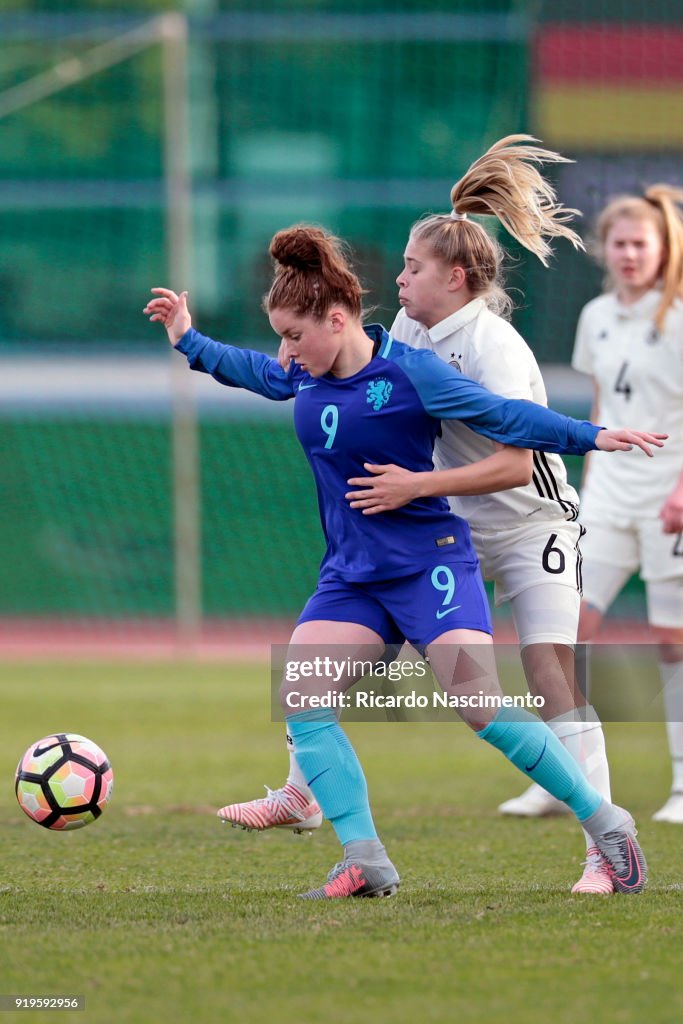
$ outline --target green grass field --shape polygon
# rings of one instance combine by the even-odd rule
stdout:
[[[280,785],[286,764],[282,726],[270,722],[268,671],[264,667],[166,664],[1,665],[0,779],[0,995],[85,995],[87,1010],[74,1019],[95,1022],[365,1022],[589,1022],[632,1024],[680,1021],[683,1011],[681,984],[682,830],[648,821],[669,790],[668,760],[662,725],[607,726],[615,796],[635,811],[651,869],[651,885],[641,897],[570,897],[583,849],[579,829],[571,820],[511,821],[496,816],[496,804],[524,787],[522,776],[459,724],[350,724],[350,732],[365,766],[379,830],[403,878],[396,899],[307,904],[296,900],[297,891],[321,882],[339,852],[329,824],[308,840],[285,833],[249,834],[225,828],[215,817],[216,806],[259,795],[263,784]],[[13,794],[13,769],[28,743],[57,730],[81,731],[104,747],[116,769],[115,797],[102,819],[82,831],[55,835],[32,824],[19,809]],[[7,1013],[0,1020],[51,1020],[53,1012]]]

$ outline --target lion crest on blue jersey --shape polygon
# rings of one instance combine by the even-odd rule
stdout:
[[[384,378],[377,378],[369,382],[367,389],[367,403],[371,405],[374,411],[378,411],[385,406],[389,402],[393,388],[392,383]]]

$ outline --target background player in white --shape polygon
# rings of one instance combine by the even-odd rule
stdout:
[[[632,573],[639,571],[646,586],[648,620],[657,639],[673,774],[672,794],[653,820],[683,824],[683,243],[682,190],[666,185],[653,185],[640,196],[623,196],[610,201],[597,219],[598,250],[607,272],[606,293],[588,303],[580,315],[572,366],[594,378],[594,414],[617,424],[632,418],[645,426],[656,418],[671,434],[666,449],[658,460],[633,460],[631,452],[610,463],[598,458],[588,464],[582,494],[581,519],[588,531],[582,544],[584,556],[584,590],[579,639],[586,642],[595,635],[608,608]]]
[[[544,712],[553,730],[579,763],[588,780],[609,801],[609,778],[602,729],[592,708],[575,708],[573,646],[576,640],[580,600],[578,496],[568,485],[560,457],[521,452],[478,438],[468,429],[445,423],[435,454],[435,465],[442,473],[412,474],[396,466],[366,467],[376,476],[350,480],[357,489],[346,494],[352,505],[370,514],[394,509],[424,494],[464,495],[451,501],[454,510],[469,521],[484,575],[496,580],[497,600],[511,600],[530,690],[546,699]],[[467,219],[468,213],[498,216],[509,232],[545,262],[550,252],[546,237],[563,236],[580,246],[578,236],[566,225],[573,212],[558,206],[553,191],[533,164],[563,159],[558,155],[524,143],[536,141],[526,136],[509,136],[493,146],[451,190],[452,213],[424,218],[413,226],[405,253],[405,266],[398,279],[401,310],[390,333],[414,346],[432,348],[442,358],[497,393],[547,404],[543,383],[533,353],[505,319],[512,306],[498,279],[504,252],[481,226]],[[220,814],[227,820],[245,827],[317,827],[321,819],[298,765],[290,742],[290,772],[285,786],[260,800],[226,806]],[[609,871],[587,835],[588,865],[574,891],[610,894],[613,888]],[[563,809],[542,788],[534,785],[522,800],[524,814]],[[530,484],[512,491],[488,494],[530,480]]]

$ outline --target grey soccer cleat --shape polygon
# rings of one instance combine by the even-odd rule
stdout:
[[[648,868],[644,855],[636,838],[637,833],[633,819],[625,810],[626,819],[621,827],[594,837],[594,842],[608,865],[615,891],[628,894],[641,892],[645,887],[648,877]]]
[[[367,865],[351,860],[345,860],[335,865],[329,873],[327,882],[322,886],[298,895],[300,899],[317,900],[336,899],[350,897],[389,897],[396,893],[400,884],[399,876],[391,862],[381,866]]]

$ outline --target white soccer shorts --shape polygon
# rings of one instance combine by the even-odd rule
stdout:
[[[516,629],[521,647],[534,643],[555,643],[572,645],[576,643],[582,583],[582,554],[579,544],[583,529],[576,521],[552,520],[525,524],[513,529],[502,529],[497,532],[472,531],[472,537],[485,578],[494,581],[495,605],[510,601]]]
[[[586,534],[582,542],[584,561],[583,571],[585,600],[602,612],[606,611],[632,574],[639,572],[645,582],[649,622],[653,625],[668,628],[683,628],[683,535],[663,534],[659,519],[649,518],[630,522],[616,523],[604,520],[585,522]]]

